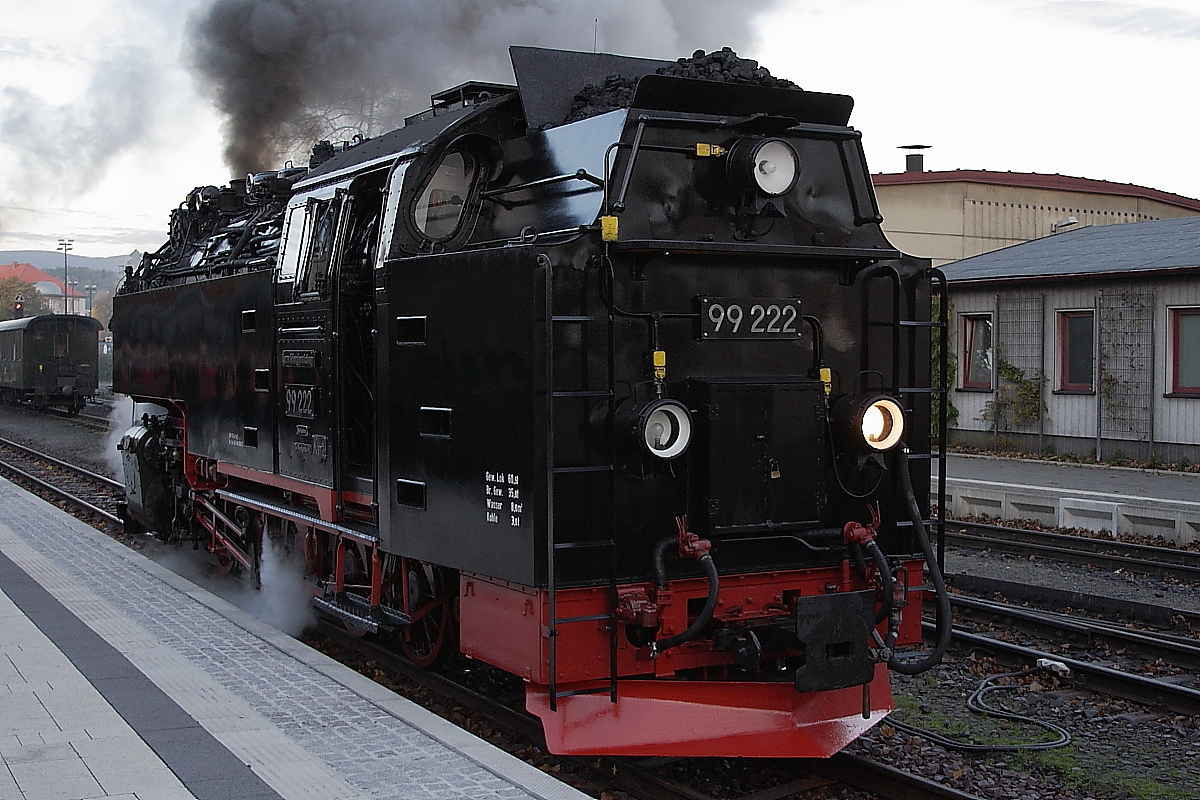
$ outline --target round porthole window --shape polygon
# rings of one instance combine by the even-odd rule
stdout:
[[[429,176],[413,208],[414,223],[419,231],[431,240],[443,240],[452,236],[458,228],[464,213],[466,201],[477,175],[478,167],[477,160],[466,150],[452,150],[446,154]]]

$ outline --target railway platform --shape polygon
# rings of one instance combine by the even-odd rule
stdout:
[[[1182,544],[1200,537],[1200,474],[1120,468],[984,456],[950,454],[947,460],[947,509],[952,516],[984,515],[1008,519],[1033,519],[1048,525],[1160,536]]]
[[[588,797],[282,633],[6,481],[0,484],[0,800],[119,798],[123,800],[291,800],[401,798],[583,800]]]

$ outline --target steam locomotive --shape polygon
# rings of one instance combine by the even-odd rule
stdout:
[[[916,673],[939,660],[949,634],[950,608],[929,535],[930,451],[945,374],[931,365],[931,341],[947,329],[930,318],[931,295],[945,286],[929,262],[905,256],[886,241],[858,133],[847,125],[852,98],[744,81],[680,77],[671,62],[514,46],[516,86],[471,82],[432,96],[432,107],[389,135],[340,146],[319,144],[311,164],[194,190],[172,214],[169,241],[128,274],[114,302],[115,389],[153,407],[122,438],[128,519],[167,540],[200,542],[222,562],[255,572],[266,539],[302,550],[319,614],[393,643],[415,664],[432,668],[461,653],[519,675],[556,754],[827,757],[892,709],[888,670]],[[906,657],[900,648],[921,643],[922,599],[938,601],[937,644]],[[625,100],[589,110],[580,86],[626,86]]]

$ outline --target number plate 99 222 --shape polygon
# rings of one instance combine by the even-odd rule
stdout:
[[[801,300],[797,298],[729,298],[700,296],[700,339],[798,339],[801,335]]]

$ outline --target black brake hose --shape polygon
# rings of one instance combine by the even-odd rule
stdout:
[[[936,623],[937,637],[934,647],[916,661],[902,661],[894,650],[887,663],[891,669],[904,675],[914,675],[929,669],[939,662],[949,646],[952,633],[952,614],[949,596],[943,577],[937,563],[912,486],[907,449],[903,443],[897,450],[897,466],[909,516],[926,562],[935,591],[936,601]],[[899,630],[889,631],[887,646],[892,649]]]
[[[876,625],[889,618],[893,608],[893,596],[894,582],[887,559],[875,540],[872,539],[866,543],[866,547],[878,571],[880,578],[882,596],[881,607],[876,614]]]
[[[708,578],[708,595],[705,605],[696,620],[684,631],[668,638],[650,643],[651,657],[654,658],[663,651],[693,639],[710,623],[717,603],[719,588],[719,575],[710,554],[705,553],[698,559]],[[679,544],[677,537],[667,537],[657,542],[654,551],[654,566],[657,589],[667,589],[665,561],[665,553],[670,546]]]

